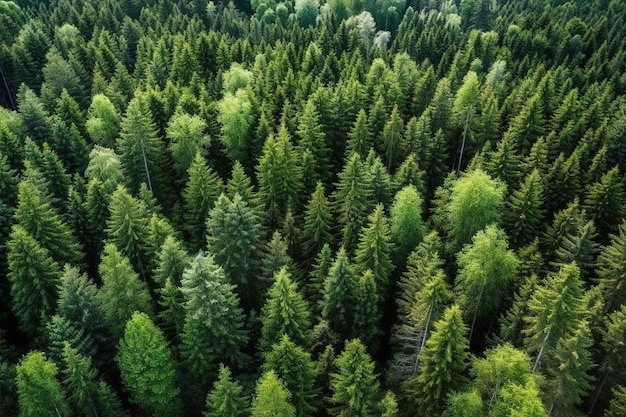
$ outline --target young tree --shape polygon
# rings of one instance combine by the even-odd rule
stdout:
[[[16,376],[20,414],[19,415],[25,417],[65,417],[71,415],[70,410],[60,385],[56,378],[57,372],[57,366],[46,358],[43,353],[34,351],[26,355],[16,367]]]
[[[204,417],[247,417],[249,414],[249,407],[247,398],[243,394],[243,387],[236,381],[232,380],[230,368],[220,364],[219,374],[218,378],[214,385],[212,390],[208,393],[206,401],[206,410],[203,414]]]
[[[444,311],[442,319],[435,323],[433,334],[428,340],[421,358],[421,366],[418,374],[405,382],[403,386],[405,394],[409,396],[419,414],[424,416],[437,415],[444,410],[448,394],[462,387],[465,380],[463,374],[467,366],[468,352],[467,328],[463,322],[461,310],[456,304]]]
[[[275,372],[270,370],[262,375],[257,382],[254,399],[252,400],[251,417],[271,417],[275,416],[292,417],[296,416],[295,408],[289,401],[291,394],[284,386],[282,381],[276,376]]]
[[[133,269],[127,257],[123,256],[114,244],[107,244],[104,249],[99,267],[99,272],[102,282],[102,286],[98,292],[98,296],[103,307],[104,316],[114,340],[118,340],[123,333],[125,324],[135,312],[152,313],[152,308],[150,295],[145,282],[139,280],[139,276]]]
[[[176,375],[175,362],[163,335],[145,313],[135,312],[125,326],[124,335],[120,342],[119,349],[115,359],[120,370],[122,381],[131,395],[130,401],[154,416],[176,416],[181,415],[181,405],[179,389],[175,385]]]
[[[261,312],[262,332],[260,344],[262,349],[266,351],[273,345],[279,342],[284,335],[288,336],[292,341],[300,346],[306,347],[310,346],[310,314],[307,306],[295,283],[291,279],[287,269],[283,266],[274,276],[274,283],[268,293],[267,301]]]
[[[263,366],[264,371],[274,371],[279,378],[284,382],[286,388],[291,394],[291,401],[296,410],[296,416],[303,417],[314,415],[316,409],[315,405],[317,397],[317,392],[314,387],[315,377],[315,367],[310,354],[301,347],[292,341],[287,334],[284,334],[278,343],[274,344],[271,348],[265,355],[265,362]]]
[[[375,405],[379,389],[379,384],[377,380],[377,376],[374,372],[374,363],[367,353],[364,345],[357,338],[346,342],[344,350],[336,360],[338,372],[331,374],[331,386],[333,393],[331,401],[335,406],[329,410],[335,416],[351,416],[372,417],[376,415]]]

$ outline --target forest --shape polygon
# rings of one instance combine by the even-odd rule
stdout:
[[[8,417],[148,417],[519,417],[626,417],[626,0],[238,0],[234,2],[198,0],[0,0],[0,415]]]

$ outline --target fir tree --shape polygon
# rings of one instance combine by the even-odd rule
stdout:
[[[291,394],[284,386],[282,381],[277,377],[275,371],[268,371],[261,376],[257,382],[254,399],[252,400],[251,413],[251,417],[271,417],[275,416],[292,417],[296,417],[296,412],[294,407],[289,401]]]
[[[357,280],[353,268],[350,263],[346,250],[342,247],[338,252],[325,280],[324,287],[324,298],[322,304],[322,316],[329,324],[331,329],[345,338],[353,334],[353,329],[356,301],[356,294]]]
[[[245,417],[249,415],[248,408],[249,408],[247,399],[243,396],[243,388],[238,382],[232,380],[230,369],[224,365],[220,365],[218,380],[215,383],[212,390],[208,393],[206,401],[206,410],[203,414],[204,417]]]
[[[369,268],[363,272],[358,281],[356,289],[356,303],[354,317],[354,329],[353,334],[358,335],[368,349],[372,354],[377,353],[380,344],[379,340],[382,333],[380,321],[382,315],[380,306],[381,302],[381,298],[376,281],[375,277]]]
[[[584,205],[590,220],[593,220],[601,236],[606,236],[617,231],[615,219],[621,219],[626,213],[623,208],[624,204],[624,182],[622,177],[620,176],[618,167],[615,167],[603,175],[599,182],[594,183],[588,187]]]
[[[599,280],[599,286],[602,291],[606,305],[606,309],[611,311],[623,304],[626,299],[626,286],[623,284],[626,279],[626,220],[618,228],[619,232],[615,235],[610,235],[610,243],[602,248],[598,258],[597,267],[597,273]]]
[[[509,198],[508,205],[508,213],[506,221],[513,246],[520,247],[530,243],[533,239],[539,235],[539,228],[542,222],[544,213],[542,208],[543,202],[543,186],[538,170],[533,170],[526,178],[521,187],[513,192]]]
[[[312,260],[319,252],[323,246],[332,242],[332,236],[331,232],[332,222],[332,218],[329,202],[325,195],[323,183],[319,181],[305,208],[303,232],[302,236],[303,240],[304,252],[306,259]]]
[[[560,244],[555,253],[556,259],[553,265],[558,268],[575,261],[581,272],[581,278],[588,279],[592,272],[596,266],[596,255],[598,251],[598,244],[595,240],[597,235],[593,221],[589,221],[573,233],[569,233],[563,236]]]
[[[365,111],[361,109],[358,114],[352,130],[349,134],[346,149],[346,159],[350,158],[351,154],[354,153],[358,154],[360,158],[364,159],[372,146],[373,146],[373,142],[371,141],[368,129],[367,116]]]
[[[33,351],[24,357],[16,367],[16,376],[20,414],[19,415],[25,417],[33,417],[37,416],[46,417],[65,417],[71,415],[67,401],[64,396],[62,389],[56,378],[57,372],[57,367],[40,352]]]
[[[269,286],[274,282],[275,275],[284,267],[288,273],[292,274],[296,272],[293,260],[291,258],[288,254],[288,248],[287,244],[278,231],[275,231],[272,236],[271,240],[266,244],[261,262],[261,278],[257,289],[264,294]]]
[[[309,279],[305,284],[304,290],[306,295],[305,299],[309,300],[311,311],[315,316],[319,316],[321,312],[324,295],[325,282],[333,262],[331,249],[329,245],[325,244],[317,255],[313,264]]]

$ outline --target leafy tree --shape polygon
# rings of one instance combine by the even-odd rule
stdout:
[[[294,406],[290,404],[289,400],[291,396],[289,392],[284,386],[282,381],[277,377],[275,372],[270,370],[262,375],[257,382],[254,399],[252,400],[251,417],[270,417],[274,416],[295,417],[296,413]]]
[[[328,322],[331,329],[344,337],[353,334],[353,327],[355,311],[357,279],[345,249],[342,247],[338,252],[325,280],[324,285],[324,298],[322,304],[322,317]]]
[[[433,334],[428,340],[422,356],[420,369],[417,375],[407,380],[403,385],[405,394],[411,396],[410,401],[416,403],[416,410],[422,415],[433,415],[441,413],[445,407],[448,394],[462,387],[464,380],[463,374],[467,366],[468,352],[468,341],[466,335],[467,329],[463,323],[461,310],[456,304],[444,311],[442,319],[435,323]]]
[[[464,149],[467,144],[468,137],[471,137],[473,128],[476,123],[475,118],[477,104],[479,83],[477,74],[473,71],[468,71],[463,80],[463,83],[457,92],[454,101],[452,110],[455,117],[455,124],[462,129],[462,140],[457,167],[457,176],[461,168]]]
[[[447,209],[447,219],[450,225],[450,233],[458,245],[469,243],[475,233],[492,223],[499,223],[501,215],[501,210],[504,203],[505,186],[490,177],[481,170],[475,170],[458,179],[453,186],[449,205]]]
[[[399,268],[407,257],[417,246],[422,240],[425,234],[426,228],[422,219],[422,200],[415,186],[407,185],[396,194],[391,210],[390,219],[390,225],[391,242],[393,242],[395,264]]]
[[[333,415],[342,416],[360,416],[364,417],[375,416],[375,403],[379,388],[377,376],[374,372],[374,363],[367,353],[364,345],[357,339],[346,341],[344,351],[336,358],[337,373],[331,374],[331,385],[333,393],[331,400],[335,407],[329,410]]]
[[[248,167],[253,155],[252,151],[249,146],[251,130],[253,120],[252,107],[248,94],[244,89],[240,89],[233,94],[228,92],[218,104],[219,115],[218,120],[221,126],[221,135],[220,139],[227,149],[228,155],[232,161],[239,161]],[[259,138],[263,140],[266,138]]]
[[[295,283],[291,280],[290,275],[284,266],[274,274],[274,283],[268,293],[267,301],[261,313],[262,333],[260,344],[263,350],[267,351],[272,346],[280,341],[283,335],[287,335],[292,341],[300,346],[306,347],[310,345],[310,334],[309,310]]]
[[[131,394],[130,401],[155,416],[173,416],[180,415],[181,405],[178,389],[175,385],[176,374],[175,363],[166,341],[163,335],[146,314],[135,312],[125,325],[124,335],[120,342],[116,360],[121,373],[122,380],[126,388]]]
[[[116,140],[119,134],[120,128],[120,118],[114,106],[106,95],[100,93],[93,96],[88,112],[88,118],[86,122],[86,128],[93,142],[97,145],[109,148],[114,148]]]
[[[34,351],[24,357],[16,367],[18,396],[20,412],[20,416],[30,417],[31,416],[48,416],[52,417],[65,416],[70,416],[70,410],[60,385],[56,378],[57,372],[57,368],[55,364],[46,359],[43,353]]]
[[[241,349],[249,339],[243,327],[243,312],[239,305],[239,301],[234,292],[235,286],[230,284],[223,269],[216,262],[211,255],[197,258],[184,272],[181,284],[181,291],[184,297],[185,319],[182,336],[181,355],[184,363],[194,381],[204,386],[209,376],[209,371],[215,370],[220,362],[224,363],[231,367],[241,368],[246,363],[246,358]],[[206,300],[214,300],[208,304]]]
[[[146,284],[139,280],[139,276],[133,269],[127,257],[123,256],[114,244],[106,244],[104,249],[99,267],[99,272],[102,282],[98,295],[102,304],[104,316],[115,341],[123,334],[125,324],[135,312],[151,313],[152,309],[150,295]]]
[[[493,406],[488,417],[506,417],[504,416],[519,417],[525,416],[534,417],[547,417],[549,414],[541,402],[540,393],[532,379],[524,386],[511,383],[501,388],[498,401]]]
[[[62,220],[49,203],[41,198],[39,191],[35,186],[27,182],[23,181],[18,185],[18,204],[15,217],[20,226],[28,233],[43,247],[47,249],[53,259],[60,263],[72,263],[76,262],[82,258],[79,247],[74,239],[68,226]]]
[[[222,181],[217,175],[208,165],[206,161],[202,156],[200,152],[197,152],[187,172],[188,178],[183,194],[185,202],[185,227],[191,237],[190,242],[191,246],[194,250],[202,247],[206,241],[206,220],[211,210],[224,188]]]
[[[232,283],[238,286],[239,295],[249,304],[254,300],[252,292],[255,283],[250,281],[257,267],[257,259],[260,248],[260,221],[252,208],[236,193],[231,202],[224,194],[219,197],[207,220],[207,237],[209,253],[213,255],[217,263],[224,268],[226,275]]]
[[[484,417],[483,402],[479,393],[475,390],[470,390],[472,391],[454,393],[449,396],[447,407],[441,417]]]
[[[516,277],[519,262],[516,256],[508,247],[505,233],[494,225],[489,225],[484,230],[478,232],[472,239],[472,245],[466,245],[458,255],[459,272],[457,276],[455,289],[459,297],[458,301],[462,309],[473,316],[470,333],[470,339],[473,332],[476,320],[497,311],[504,297],[508,295]]]
[[[204,153],[210,142],[209,136],[204,133],[206,128],[206,123],[199,115],[190,115],[186,113],[175,113],[170,119],[166,131],[167,137],[171,140],[168,147],[173,159],[175,169],[180,176],[183,177],[196,157],[197,159],[197,153]]]
[[[266,353],[263,368],[266,371],[274,371],[279,378],[284,382],[286,388],[291,394],[291,401],[295,408],[297,416],[309,416],[315,413],[316,410],[315,405],[317,393],[314,388],[315,376],[315,369],[309,353],[291,340],[287,334],[284,334],[278,343],[273,345],[270,350]]]
[[[622,415],[626,412],[626,388],[619,386],[613,390],[613,397],[610,403],[610,408],[604,413],[605,417],[618,417]]]
[[[19,320],[20,327],[31,337],[36,336],[42,330],[43,320],[51,315],[55,307],[56,301],[56,291],[61,274],[59,266],[50,256],[48,251],[44,248],[25,230],[20,225],[14,225],[7,245],[8,251],[7,257],[8,265],[8,271],[7,278],[11,285],[12,309]]]
[[[602,291],[606,305],[606,309],[611,311],[623,304],[626,299],[626,286],[623,284],[626,279],[626,220],[618,227],[618,234],[614,235],[610,235],[610,243],[602,248],[598,257],[597,264],[597,273],[599,280],[599,286]]]
[[[112,149],[96,145],[89,154],[89,160],[88,165],[85,171],[85,175],[88,180],[92,180],[96,179],[102,183],[107,193],[112,194],[119,185],[124,185],[126,181],[122,170],[121,159]]]
[[[401,150],[402,152],[402,147],[404,128],[404,123],[399,113],[398,107],[395,105],[389,119],[385,125],[382,133],[384,146],[386,151],[387,165],[387,169],[390,173],[399,155],[402,157]]]
[[[214,383],[212,391],[208,392],[206,403],[206,410],[203,414],[204,417],[245,417],[249,415],[247,399],[243,396],[243,387],[236,381],[232,380],[230,369],[224,365],[220,365],[218,380]]]

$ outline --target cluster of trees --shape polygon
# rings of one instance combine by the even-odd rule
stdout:
[[[202,1],[0,0],[0,331],[0,415],[9,416],[403,416],[622,416],[626,407],[626,63],[625,1],[385,0],[305,0],[227,4]]]

